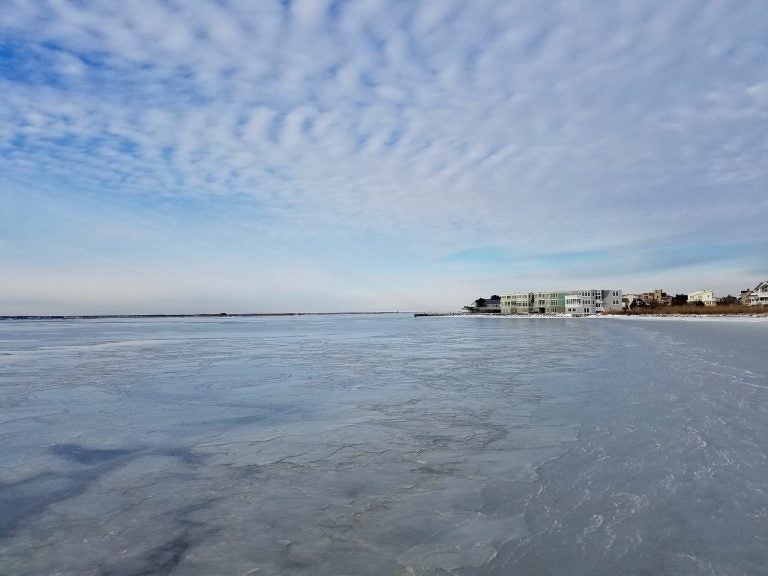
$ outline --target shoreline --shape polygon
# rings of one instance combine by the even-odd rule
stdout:
[[[722,320],[768,321],[768,314],[764,313],[750,314],[746,313],[734,314],[630,314],[603,314],[583,315],[561,314],[536,314],[520,315],[445,313],[415,313],[413,317],[456,317],[479,318],[522,319],[610,319],[632,320],[636,319],[643,320],[709,320],[713,321]]]
[[[189,314],[116,314],[94,315],[0,315],[0,321],[27,320],[82,320],[105,319],[162,319],[185,318],[222,318],[277,317],[306,316],[355,315],[384,315],[409,314],[409,312],[389,311],[373,311],[369,312],[288,312],[266,313],[211,313]]]
[[[680,320],[703,321],[733,320],[752,321],[763,321],[768,322],[768,314],[763,313],[751,314],[742,313],[744,314],[704,314],[700,315],[692,314],[650,314],[628,315],[613,314],[605,315],[602,317],[624,320]]]

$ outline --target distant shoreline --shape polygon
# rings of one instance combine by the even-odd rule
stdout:
[[[498,314],[487,314],[477,313],[473,314],[459,313],[415,313],[413,317],[455,317],[478,318],[525,319],[585,319],[608,318],[632,320],[637,319],[649,320],[664,319],[675,320],[688,319],[692,320],[745,319],[768,320],[768,312],[739,312],[741,313],[695,314],[620,314],[622,313],[583,315],[555,314],[530,314],[520,315]]]
[[[743,313],[738,313],[734,314],[649,314],[626,315],[616,314],[609,314],[601,316],[603,318],[609,318],[623,320],[642,320],[640,321],[667,320],[716,321],[721,320],[765,321],[768,321],[768,313],[757,313],[753,314]]]
[[[0,321],[9,320],[78,320],[101,319],[144,319],[199,318],[233,318],[256,317],[275,317],[308,316],[351,315],[380,315],[405,313],[410,314],[410,312],[388,311],[375,311],[371,312],[291,312],[269,313],[215,313],[193,314],[117,314],[95,315],[0,315]]]
[[[675,319],[688,318],[692,319],[745,318],[768,319],[768,312],[749,312],[701,314],[658,313],[660,314],[645,313],[639,314],[615,313],[588,315],[550,314],[532,314],[520,315],[453,312],[419,312],[395,311],[372,311],[368,312],[287,312],[265,313],[219,313],[183,314],[115,314],[93,315],[0,315],[0,321],[40,321],[63,320],[148,319],[177,319],[190,318],[213,319],[236,318],[266,318],[310,316],[391,315],[406,314],[415,317],[453,317],[476,318],[533,319],[613,318],[634,319]]]

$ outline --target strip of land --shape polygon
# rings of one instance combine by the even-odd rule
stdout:
[[[188,314],[145,314],[123,315],[12,315],[0,316],[0,321],[5,320],[76,320],[99,319],[117,319],[188,318],[223,318],[262,317],[307,316],[348,315],[398,314],[398,311],[374,311],[372,312],[289,312],[267,313],[218,313]]]
[[[755,316],[768,315],[768,311],[759,307],[744,305],[732,304],[730,305],[722,305],[706,306],[688,305],[676,306],[672,305],[664,306],[654,306],[638,307],[630,309],[605,311],[604,314],[614,315],[629,316],[651,315],[654,316],[675,316],[688,315],[703,316],[742,315]]]

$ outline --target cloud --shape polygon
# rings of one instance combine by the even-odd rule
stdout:
[[[768,210],[767,125],[764,16],[756,5],[627,2],[595,10],[591,3],[572,2],[533,7],[519,2],[183,2],[151,0],[127,3],[17,2],[6,5],[0,31],[0,170],[5,194],[23,195],[26,188],[74,198],[139,199],[148,207],[169,199],[197,207],[217,201],[256,218],[274,240],[299,249],[306,244],[336,246],[346,238],[380,234],[391,241],[365,264],[371,268],[412,247],[425,264],[474,247],[512,252],[532,260],[570,248],[611,251],[669,238],[686,245],[694,233],[719,246],[742,245],[760,233]],[[514,280],[515,268],[501,258],[497,275]],[[183,237],[185,212],[173,225],[174,239]],[[638,257],[634,261],[649,271],[660,264]],[[251,228],[240,218],[241,236]]]

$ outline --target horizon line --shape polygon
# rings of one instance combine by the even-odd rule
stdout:
[[[107,319],[134,318],[138,319],[145,318],[217,318],[240,317],[268,317],[291,316],[322,315],[365,315],[398,314],[402,313],[411,314],[415,311],[347,311],[325,312],[265,312],[243,313],[189,313],[167,314],[160,313],[154,314],[100,314],[42,315],[30,314],[8,315],[0,315],[0,320],[42,320],[65,319]]]

